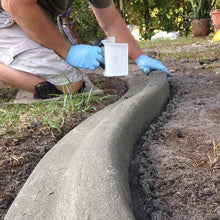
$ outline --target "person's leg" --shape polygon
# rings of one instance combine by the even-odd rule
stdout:
[[[65,93],[77,92],[83,84],[82,74],[81,74],[80,70],[73,67],[60,57],[53,51],[35,42],[27,36],[27,34],[16,24],[10,25],[0,29],[0,81],[1,81],[21,89],[31,92],[35,94],[36,89],[35,86],[37,85],[38,92],[42,91],[42,93],[47,90],[51,94],[57,94],[64,89]],[[0,24],[1,22],[1,15],[0,17]],[[7,18],[10,18],[9,14]]]
[[[82,80],[72,83],[67,84],[63,86],[57,85],[54,86],[60,91],[64,93],[65,92],[67,94],[69,94],[73,92],[78,92],[82,86],[84,81]]]
[[[26,91],[30,92],[34,94],[35,92],[35,86],[40,83],[46,81],[45,79],[40,77],[36,75],[31,74],[23,71],[17,70],[6,65],[2,63],[0,63],[0,81],[15,87],[19,89],[22,89]],[[81,88],[83,84],[83,80],[81,80],[70,84],[67,84],[63,86],[59,85],[55,85],[55,86],[59,91],[63,92],[63,87],[66,93],[68,94],[74,91],[76,92]]]
[[[2,63],[0,63],[0,81],[5,83],[11,86],[13,86],[19,89],[22,89],[29,92],[34,93],[35,93],[35,86],[39,83],[44,81],[46,80],[36,75],[29,74],[25,72],[14,69]]]

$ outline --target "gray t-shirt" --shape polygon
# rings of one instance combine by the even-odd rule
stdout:
[[[52,19],[56,18],[58,15],[63,14],[66,12],[69,7],[73,2],[75,0],[37,0],[38,3],[46,12]],[[101,8],[105,8],[109,6],[113,3],[113,0],[88,0],[94,7]],[[1,0],[0,1],[0,10],[2,10],[1,5]]]

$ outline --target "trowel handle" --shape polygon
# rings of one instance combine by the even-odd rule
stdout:
[[[104,69],[105,69],[105,64],[101,63],[100,62],[100,67]],[[103,47],[104,45],[102,42],[98,44],[98,47]]]

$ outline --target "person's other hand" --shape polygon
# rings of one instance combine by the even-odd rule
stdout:
[[[71,47],[65,60],[71,65],[77,68],[80,68],[94,70],[100,66],[100,63],[104,63],[104,54],[103,50],[99,47],[97,46],[93,46],[81,44],[80,45],[72,46]]]
[[[160,70],[164,72],[167,76],[170,76],[170,74],[166,67],[159,61],[151,58],[146,55],[143,54],[139,56],[136,60],[137,61],[135,61],[139,69],[143,72],[148,75],[149,74],[151,70]]]

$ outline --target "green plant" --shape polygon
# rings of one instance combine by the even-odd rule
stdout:
[[[210,18],[210,12],[212,8],[213,8],[216,3],[216,0],[210,1],[212,0],[189,0],[189,1],[191,4],[193,12],[192,17],[194,19]]]
[[[215,169],[215,168],[219,161],[220,157],[220,142],[217,146],[214,140],[213,142],[213,149],[211,150],[207,153],[208,161],[209,166],[211,170]]]
[[[214,4],[213,3],[213,8],[211,9],[220,9],[220,0],[216,0]]]
[[[189,2],[191,7],[192,8],[190,13],[186,15],[183,15],[183,16],[187,21],[186,25],[183,29],[180,35],[186,30],[186,36],[188,35],[189,27],[193,20],[198,19],[200,24],[202,25],[202,21],[201,23],[200,19],[207,19],[208,23],[211,24],[210,17],[210,12],[213,8],[216,3],[217,0],[188,0],[188,4]],[[208,31],[207,34],[209,33]]]
[[[45,125],[50,132],[56,131],[61,134],[63,126],[74,118],[80,118],[83,114],[91,113],[99,109],[97,106],[105,106],[104,102],[113,96],[103,94],[99,95],[94,95],[91,90],[88,95],[84,94],[85,93],[75,94],[74,92],[69,95],[65,94],[61,96],[57,99],[53,99],[46,101],[41,101],[28,105],[19,104],[15,104],[12,102],[8,102],[8,96],[0,96],[0,136],[4,135],[8,135],[21,132],[35,124],[43,123],[42,124],[43,127]],[[10,92],[5,91],[5,95]]]
[[[79,0],[78,1],[74,1],[72,7],[71,11],[70,16],[74,25],[79,29],[79,33],[81,37],[85,43],[91,44],[94,39],[101,39],[105,38],[105,35],[101,28],[99,27],[98,22],[93,13],[90,6],[87,1]]]
[[[217,146],[214,140],[213,142],[213,145],[214,157],[219,157],[220,155],[220,142]]]

